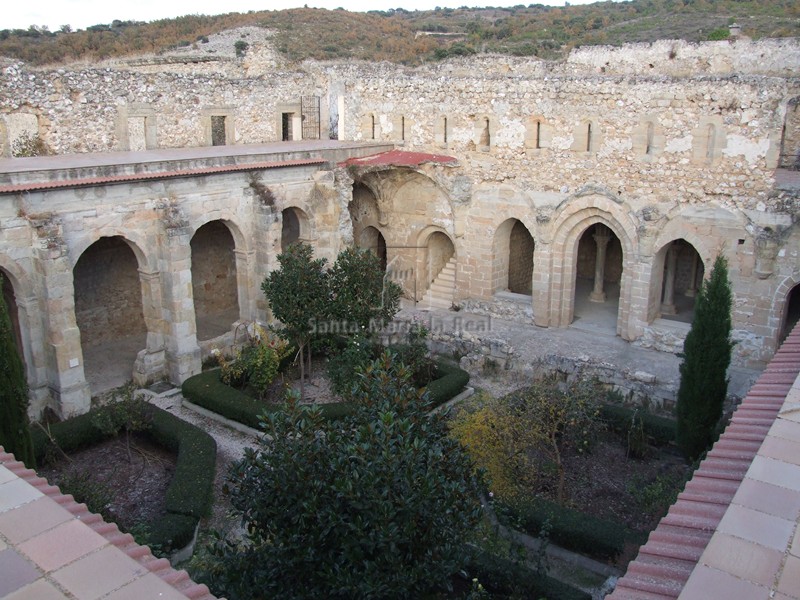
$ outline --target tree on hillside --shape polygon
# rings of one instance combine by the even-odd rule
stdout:
[[[28,391],[23,364],[15,344],[12,327],[5,300],[0,293],[0,445],[7,451],[12,453],[29,467],[33,467],[35,462],[27,412],[28,402]],[[0,274],[0,290],[3,286],[3,278]]]
[[[691,461],[695,460],[713,444],[716,427],[721,417],[728,386],[727,370],[730,363],[733,344],[730,337],[732,326],[731,322],[732,292],[728,277],[727,260],[720,254],[716,259],[708,281],[704,281],[695,303],[695,312],[691,329],[684,343],[683,361],[680,367],[681,380],[677,400],[677,442],[686,458]]]
[[[293,244],[277,257],[281,267],[270,273],[262,284],[262,289],[271,307],[274,317],[278,319],[283,326],[278,332],[281,337],[296,346],[300,359],[301,386],[300,390],[301,400],[304,396],[304,385],[305,375],[304,352],[313,336],[316,322],[325,318],[328,309],[329,301],[327,274],[325,270],[326,259],[313,259],[313,250],[310,245],[299,243]],[[310,346],[309,348],[309,367],[310,365]]]
[[[450,577],[464,567],[466,538],[481,519],[480,481],[466,452],[449,435],[445,416],[426,414],[426,398],[410,383],[410,371],[387,352],[363,371],[354,399],[356,413],[337,423],[325,420],[318,407],[301,407],[291,398],[284,409],[266,414],[260,450],[247,449],[241,462],[234,466],[229,477],[231,501],[247,532],[243,541],[221,541],[214,546],[203,576],[215,593],[237,600],[273,597],[305,599],[419,598],[446,586]]]

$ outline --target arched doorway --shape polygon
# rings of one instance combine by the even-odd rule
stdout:
[[[85,377],[93,395],[118,387],[132,378],[133,368],[138,352],[147,346],[147,329],[143,313],[142,290],[138,269],[140,265],[129,243],[122,236],[101,237],[85,250],[75,265],[73,272],[76,322],[80,332]]]
[[[290,207],[282,211],[281,251],[285,251],[291,244],[308,240],[308,219],[305,213],[301,209],[294,207]]]
[[[424,301],[429,308],[451,308],[453,303],[455,287],[456,264],[455,247],[449,236],[442,232],[436,231],[428,236],[424,249],[425,259],[420,267],[420,272],[422,288],[425,292]]]
[[[595,223],[584,230],[579,240],[576,256],[573,324],[579,327],[587,326],[593,329],[616,331],[617,320],[619,309],[620,291],[623,269],[623,252],[620,240],[610,228],[601,223]]]
[[[782,321],[782,325],[779,337],[779,345],[785,340],[800,320],[800,283],[792,288],[787,297]]]
[[[377,256],[380,262],[381,269],[385,271],[387,267],[387,248],[385,239],[381,232],[375,227],[369,226],[362,229],[356,243],[357,247],[369,250]]]
[[[677,239],[667,244],[660,249],[656,256],[656,264],[661,267],[661,288],[657,304],[654,312],[664,319],[689,323],[693,321],[695,299],[703,280],[704,274],[704,264],[699,254],[693,245],[684,239]]]
[[[234,251],[235,247],[233,236],[224,222],[217,220],[205,224],[196,231],[190,243],[192,260],[192,286],[194,302],[197,336],[199,341],[212,339],[230,331],[232,324],[239,319],[239,311],[236,262]]]
[[[530,296],[532,292],[532,287],[534,240],[526,226],[520,220],[511,218],[507,220],[500,225],[495,233],[493,257],[492,286],[494,292],[508,291],[512,293]]]

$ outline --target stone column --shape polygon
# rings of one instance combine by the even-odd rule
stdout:
[[[688,297],[695,297],[697,290],[697,276],[699,255],[695,251],[692,255],[691,270],[690,269],[689,287],[685,290],[684,294]]]
[[[48,384],[52,392],[56,410],[60,417],[66,418],[88,412],[91,402],[91,392],[84,373],[80,332],[77,324],[75,312],[73,274],[66,244],[61,236],[61,224],[51,221],[42,226],[37,226],[40,246],[38,250],[38,269],[43,278],[43,296],[41,304],[44,317],[45,339]]]
[[[664,286],[663,300],[661,306],[661,310],[662,314],[675,315],[677,312],[674,302],[674,286],[676,273],[677,257],[677,250],[673,241],[668,250],[666,260],[666,274]]]
[[[134,366],[133,377],[135,383],[140,387],[144,387],[154,382],[164,379],[167,375],[164,337],[164,325],[161,317],[162,309],[161,280],[159,272],[149,272],[139,268],[139,274],[142,292],[143,313],[147,331],[146,348],[138,352]]]
[[[167,228],[165,251],[165,268],[162,272],[162,279],[165,298],[164,305],[164,313],[166,322],[165,343],[167,369],[171,383],[180,384],[187,378],[200,372],[201,368],[201,354],[197,339],[195,313],[192,290],[191,249],[190,245],[191,237],[189,228],[184,226]]]
[[[597,224],[593,236],[597,246],[594,284],[594,288],[589,297],[589,301],[601,303],[606,301],[606,296],[604,289],[604,274],[607,246],[611,238],[609,229],[605,225]]]

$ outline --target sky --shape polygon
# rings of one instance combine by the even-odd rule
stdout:
[[[104,0],[41,0],[35,1],[5,0],[3,9],[0,13],[0,29],[27,29],[30,25],[45,26],[54,32],[67,23],[75,30],[98,24],[109,24],[114,20],[149,21],[192,14],[211,15],[232,12],[241,12],[295,8],[304,6],[331,9],[341,7],[351,11],[384,10],[392,8],[403,8],[407,10],[431,10],[437,6],[455,8],[462,6],[488,6],[503,7],[533,3],[554,6],[564,6],[564,0],[491,0],[477,4],[474,0],[267,0],[143,0],[119,2]],[[571,5],[588,4],[598,0],[568,0]]]

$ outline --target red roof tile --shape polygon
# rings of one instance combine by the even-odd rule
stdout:
[[[392,150],[385,152],[360,158],[351,158],[341,163],[341,166],[399,166],[414,167],[426,163],[435,163],[447,165],[456,165],[459,161],[454,157],[444,155],[415,152],[410,152],[399,150]]]
[[[615,591],[607,597],[611,600],[625,600],[674,599],[678,597],[732,500],[794,383],[800,373],[800,325],[797,325],[735,412],[730,424],[695,472],[676,501],[639,551],[637,558],[629,564],[626,574],[618,581]],[[682,565],[674,561],[685,561]]]
[[[11,454],[6,452],[0,445],[0,464],[74,515],[77,520],[110,543],[118,548],[133,560],[145,567],[184,596],[193,600],[216,600],[204,584],[196,584],[184,570],[178,571],[172,568],[168,560],[155,558],[148,547],[138,545],[130,534],[122,533],[114,523],[107,523],[99,515],[89,512],[85,504],[76,503],[72,496],[62,494],[57,486],[50,486],[45,479],[37,476],[34,470],[28,469]]]
[[[213,167],[207,167],[174,171],[113,175],[101,177],[75,179],[53,180],[12,185],[0,186],[0,194],[4,194],[102,185],[174,178],[269,169],[296,166],[316,165],[323,164],[328,161],[321,158],[312,158],[310,159],[299,159],[269,162],[263,162]]]

